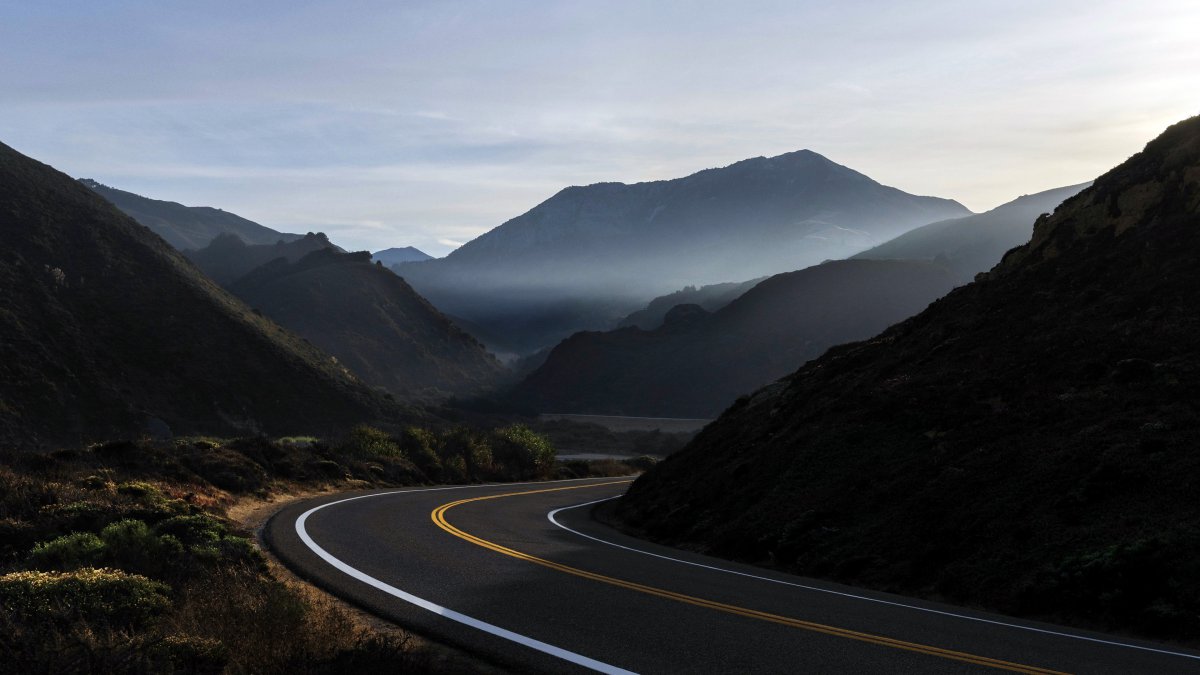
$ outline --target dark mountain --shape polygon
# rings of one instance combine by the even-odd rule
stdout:
[[[640,478],[619,504],[619,517],[652,537],[697,549],[843,580],[1097,626],[1194,637],[1200,623],[1200,350],[1200,117],[1174,125],[1145,149],[1037,222],[1030,243],[1009,253],[995,269],[871,340],[839,347],[730,408],[690,445]]]
[[[319,248],[293,263],[281,257],[251,272],[230,286],[233,292],[255,308],[332,355],[369,384],[380,386],[403,398],[431,398],[453,394],[477,394],[495,383],[503,368],[477,341],[465,333],[413,291],[405,281],[380,264],[371,264],[369,252],[342,254],[331,248]]]
[[[971,281],[977,273],[987,271],[997,264],[1008,250],[1028,242],[1032,232],[1032,224],[1041,214],[1051,212],[1066,199],[1078,193],[1089,186],[1091,182],[1024,196],[984,213],[932,223],[912,230],[892,240],[853,256],[859,259],[889,259],[934,260],[952,269],[962,282]]]
[[[671,180],[633,184],[609,183],[567,188],[526,213],[473,240],[441,259],[403,265],[402,273],[414,287],[444,311],[496,331],[528,353],[583,328],[606,328],[653,297],[690,284],[704,284],[796,270],[830,259],[846,257],[922,224],[970,213],[952,200],[915,196],[881,184],[808,150],[769,158],[761,157]]]
[[[78,442],[137,433],[148,424],[161,432],[164,423],[177,433],[331,433],[363,420],[400,419],[403,411],[381,399],[318,350],[251,311],[204,276],[167,243],[72,178],[0,144],[0,298],[0,443]]]
[[[296,262],[312,252],[327,249],[339,252],[345,252],[330,242],[324,233],[309,233],[293,241],[268,244],[249,245],[235,234],[221,234],[206,247],[198,250],[185,250],[184,254],[211,278],[226,287],[260,266],[277,259],[283,259],[289,262]]]
[[[373,261],[381,262],[385,266],[390,267],[401,263],[422,261],[434,259],[433,257],[414,247],[409,246],[401,248],[391,248],[375,252],[372,256]]]
[[[81,183],[100,195],[141,224],[149,228],[179,250],[199,249],[208,245],[220,234],[232,234],[249,244],[273,244],[279,241],[291,241],[302,237],[296,234],[281,233],[231,213],[208,207],[191,207],[173,202],[152,199],[110,187],[89,179],[80,179]]]
[[[690,304],[698,305],[709,312],[715,312],[728,304],[764,279],[759,278],[748,281],[713,284],[698,287],[688,286],[678,291],[655,298],[644,308],[630,314],[618,323],[618,328],[637,327],[646,330],[652,330],[662,325],[668,312],[677,305]]]
[[[837,261],[767,278],[714,314],[695,304],[678,305],[667,313],[662,327],[649,331],[634,327],[603,333],[579,332],[555,347],[545,362],[514,390],[515,399],[540,411],[701,418],[715,416],[741,394],[748,393],[818,356],[832,345],[872,335],[888,325],[912,315],[952,288],[954,282],[945,268],[929,263],[911,261]]]

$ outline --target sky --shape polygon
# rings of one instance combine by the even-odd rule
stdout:
[[[1170,124],[1200,112],[1200,4],[1194,0],[895,1],[592,2],[440,1],[236,2],[0,0],[0,141],[70,174],[159,199],[219,207],[285,232],[323,231],[345,248],[374,250],[411,244],[437,256],[529,209],[568,185],[668,179],[745,159],[807,148],[907,192],[953,198],[979,212],[1024,194],[1090,180],[1137,151]]]

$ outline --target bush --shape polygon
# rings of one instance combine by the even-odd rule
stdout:
[[[30,555],[31,563],[36,567],[44,569],[73,570],[81,567],[94,566],[102,563],[105,553],[105,544],[96,534],[79,532],[67,535],[35,545]]]
[[[150,483],[142,481],[131,481],[119,484],[116,488],[118,494],[124,495],[140,501],[153,502],[165,499],[164,495],[158,487]]]
[[[417,467],[431,478],[436,479],[440,476],[441,466],[440,455],[438,451],[439,443],[437,437],[429,430],[416,427],[407,427],[399,439],[404,453]]]
[[[71,572],[21,571],[0,576],[0,606],[21,622],[53,622],[62,623],[82,620],[96,625],[120,629],[145,627],[170,608],[167,585],[140,576],[116,570],[86,568]]]
[[[188,635],[170,635],[152,647],[153,655],[171,664],[173,672],[188,673],[192,675],[218,675],[224,671],[230,659],[229,649],[219,640]]]
[[[154,529],[157,534],[173,536],[188,547],[215,542],[228,534],[228,530],[225,524],[206,514],[173,516],[157,524]]]
[[[348,440],[343,446],[343,450],[350,454],[362,457],[403,457],[403,453],[400,447],[390,435],[383,431],[366,425],[358,425],[352,429]]]
[[[122,520],[107,526],[100,532],[100,538],[105,544],[106,560],[125,569],[157,577],[165,577],[181,573],[183,568],[184,548],[179,540],[169,535],[161,536],[154,533],[145,522],[138,520]]]
[[[549,477],[553,471],[557,453],[549,441],[526,426],[520,424],[495,430],[492,437],[493,455],[508,479],[522,480]]]

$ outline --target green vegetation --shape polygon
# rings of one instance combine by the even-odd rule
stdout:
[[[433,659],[428,649],[361,625],[328,598],[306,586],[288,582],[226,512],[237,500],[323,489],[427,484],[445,481],[523,480],[632,473],[632,465],[617,462],[556,464],[554,447],[545,437],[520,424],[491,429],[407,427],[395,433],[362,424],[332,443],[314,437],[221,439],[209,437],[108,442],[77,450],[32,453],[0,452],[0,648],[5,668],[28,672],[294,674],[356,672],[453,672],[465,666]]]

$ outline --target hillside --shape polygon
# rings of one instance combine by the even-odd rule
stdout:
[[[607,183],[565,189],[536,207],[460,247],[445,258],[403,265],[400,271],[411,284],[440,309],[502,335],[502,339],[528,353],[581,329],[606,328],[652,298],[679,288],[791,271],[856,253],[922,224],[971,213],[954,200],[915,196],[884,185],[808,150],[769,158],[755,158],[678,179],[633,184]]]
[[[667,313],[663,326],[651,331],[633,327],[602,333],[578,332],[554,348],[543,365],[529,375],[513,392],[514,399],[541,412],[558,412],[699,418],[714,417],[737,398],[789,372],[836,344],[866,337],[917,312],[953,287],[953,280],[944,268],[930,263],[906,261],[836,261],[768,278],[713,314],[696,304],[676,306]]]
[[[907,232],[894,239],[852,257],[860,259],[888,259],[935,260],[953,270],[960,281],[969,282],[977,274],[988,270],[998,263],[1007,251],[1029,241],[1034,221],[1042,214],[1051,212],[1066,199],[1088,187],[1090,182],[1024,196],[983,213],[929,224]]]
[[[414,247],[410,246],[399,248],[391,248],[378,251],[372,254],[372,261],[380,262],[385,266],[389,267],[399,264],[409,262],[415,262],[433,259],[433,257]]]
[[[253,244],[273,244],[279,241],[290,241],[300,238],[298,234],[281,233],[249,220],[223,210],[207,207],[190,207],[174,202],[152,199],[110,187],[90,179],[80,179],[81,183],[160,236],[177,249],[182,250],[199,249],[209,245],[220,234],[233,234],[245,242]]]
[[[630,314],[618,323],[618,328],[637,327],[646,330],[652,330],[662,325],[668,312],[677,305],[690,304],[697,305],[709,312],[717,311],[762,281],[764,277],[747,281],[712,284],[699,287],[688,286],[678,291],[654,298],[644,308]]]
[[[281,258],[289,262],[295,262],[315,251],[326,249],[343,251],[331,243],[324,233],[308,233],[302,237],[286,242],[280,241],[267,244],[248,244],[235,234],[221,234],[205,247],[197,250],[185,250],[184,254],[213,280],[226,287],[262,265]]]
[[[1194,638],[1200,623],[1200,456],[1194,450],[1200,440],[1200,344],[1194,339],[1200,324],[1200,117],[1173,126],[1133,157],[1037,222],[1030,243],[1008,254],[994,270],[871,340],[839,347],[730,408],[684,449],[640,478],[618,505],[624,523],[662,541],[804,573],[1099,627]]]
[[[338,433],[354,423],[384,418],[401,420],[406,413],[377,397],[313,347],[252,312],[205,277],[167,243],[72,178],[0,144],[0,288],[0,423],[0,444],[77,443],[168,427],[176,433]]]
[[[321,248],[292,263],[282,258],[258,268],[229,287],[250,305],[331,355],[369,384],[383,387],[401,398],[426,398],[479,393],[492,385],[502,372],[500,364],[474,339],[462,331],[411,289],[405,281],[380,264],[371,264],[369,252],[342,254],[330,248]]]

